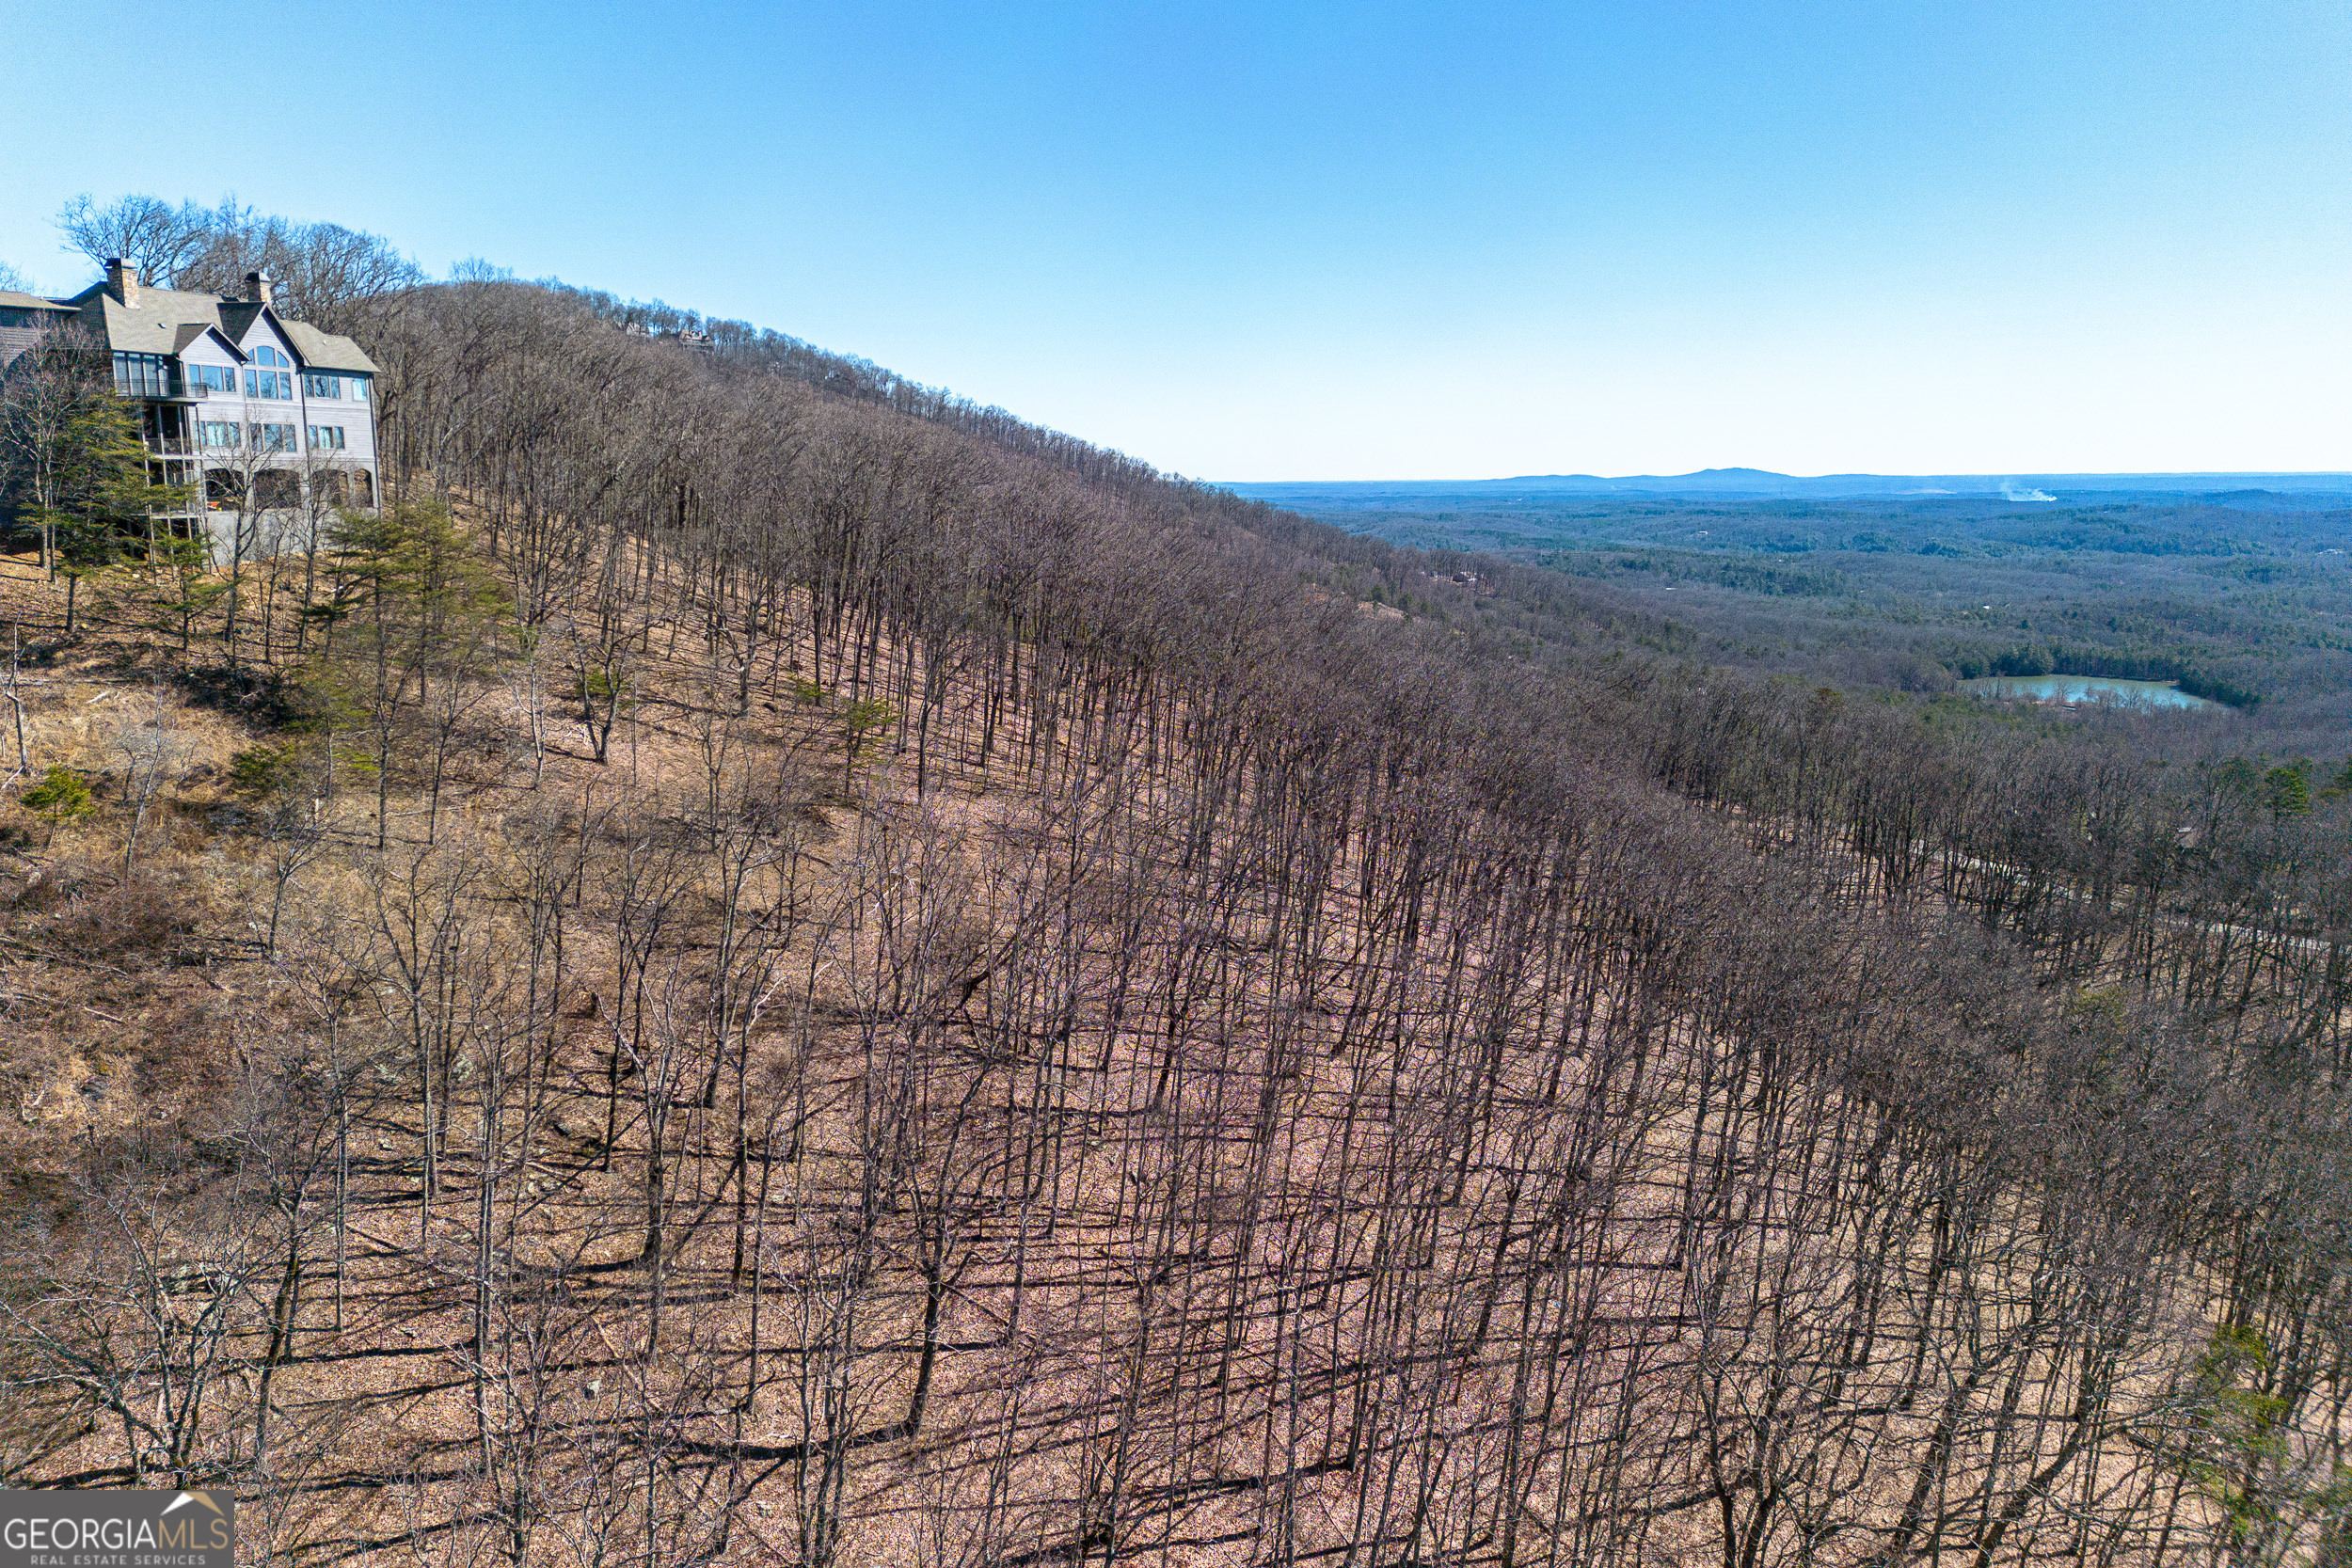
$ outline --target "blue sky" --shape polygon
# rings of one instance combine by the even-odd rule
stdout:
[[[984,5],[242,4],[145,19],[103,44],[87,7],[15,0],[0,61],[0,256],[54,291],[87,281],[50,222],[73,194],[218,198],[377,230],[438,272],[464,257],[769,325],[1202,478],[1244,481],[1660,471],[1744,464],[1799,473],[2352,468],[2352,7],[2269,0],[1701,5]]]

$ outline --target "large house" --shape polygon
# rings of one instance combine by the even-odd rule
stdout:
[[[0,368],[55,327],[78,322],[110,354],[116,391],[135,404],[156,479],[189,486],[197,501],[172,521],[192,536],[200,529],[223,553],[267,554],[295,540],[304,519],[321,520],[336,507],[373,509],[378,491],[373,385],[378,367],[350,340],[278,315],[265,276],[249,273],[242,298],[144,287],[134,265],[110,259],[104,281],[64,300],[0,292]]]

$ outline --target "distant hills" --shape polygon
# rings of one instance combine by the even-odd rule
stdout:
[[[2352,496],[2352,473],[2179,473],[1958,475],[1848,474],[1796,476],[1748,467],[1722,467],[1672,476],[1530,475],[1473,481],[1303,482],[1231,483],[1227,487],[1247,498],[1284,503],[1309,496],[1353,499],[1364,502],[1430,497],[1637,496],[1821,499],[1862,497],[1976,498],[2038,502],[2101,495],[2203,495],[2247,491]]]

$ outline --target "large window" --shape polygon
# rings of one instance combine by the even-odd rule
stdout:
[[[249,368],[246,372],[246,396],[259,400],[291,400],[294,395],[291,372]]]
[[[363,403],[370,401],[371,377],[363,375],[352,375],[345,379],[347,393],[352,400]]]
[[[117,352],[113,356],[117,392],[125,397],[149,398],[179,396],[179,381],[170,357],[159,355]]]
[[[325,451],[342,451],[345,446],[344,427],[314,424],[308,427],[309,445],[312,450]]]
[[[293,424],[256,423],[246,425],[248,443],[255,451],[272,452],[290,452],[296,450],[296,429]]]
[[[293,361],[273,346],[264,343],[253,351],[252,358],[256,364],[284,369],[291,369]]]
[[[303,377],[303,388],[305,396],[310,399],[340,400],[343,396],[342,378],[333,374],[305,373]]]
[[[235,367],[205,364],[191,364],[185,367],[184,377],[190,392],[197,395],[214,391],[234,394],[237,384],[237,374]]]
[[[241,445],[239,422],[233,421],[217,421],[206,420],[200,424],[199,437],[202,445],[207,448],[234,450]]]

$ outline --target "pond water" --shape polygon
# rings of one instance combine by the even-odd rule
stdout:
[[[1987,698],[2073,704],[2111,703],[2153,707],[2201,709],[2222,705],[2182,691],[2172,684],[2149,681],[2053,674],[2030,677],[1989,677],[1958,682],[1959,689]]]

